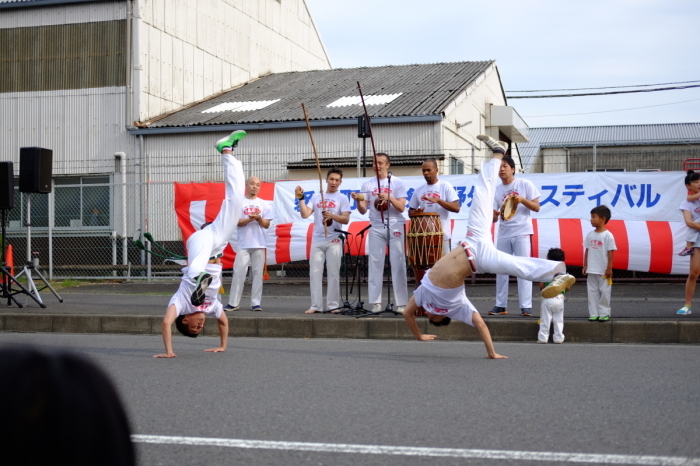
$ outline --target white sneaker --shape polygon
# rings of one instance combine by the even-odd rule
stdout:
[[[508,144],[502,141],[497,141],[490,136],[486,135],[478,135],[476,138],[483,142],[494,152],[502,154],[505,154],[508,148]]]
[[[378,313],[382,311],[382,307],[381,303],[375,303],[373,307],[371,312],[374,313]]]
[[[576,278],[569,274],[560,274],[555,277],[549,285],[542,290],[541,295],[544,298],[552,298],[558,295],[563,291],[576,283]]]
[[[401,314],[403,314],[404,310],[405,310],[405,306],[399,306],[395,309],[397,310],[395,311]]]

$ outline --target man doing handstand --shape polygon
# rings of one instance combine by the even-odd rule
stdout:
[[[206,350],[208,352],[223,352],[227,348],[228,320],[223,311],[223,307],[217,296],[221,286],[221,257],[228,241],[235,231],[238,221],[243,200],[245,183],[241,162],[233,157],[233,149],[242,138],[246,135],[245,131],[235,131],[228,136],[217,141],[216,148],[223,156],[225,179],[225,196],[218,214],[214,221],[203,226],[189,237],[186,244],[188,259],[187,267],[182,269],[183,275],[179,288],[170,301],[162,325],[162,334],[166,353],[153,356],[157,358],[171,358],[176,356],[172,349],[171,325],[175,322],[177,330],[184,335],[193,338],[198,336],[204,328],[205,315],[211,315],[217,319],[221,343],[219,347]]]
[[[486,347],[488,359],[501,359],[506,357],[496,353],[488,328],[477,310],[467,298],[464,287],[464,279],[477,271],[484,273],[507,274],[533,281],[551,282],[549,286],[541,290],[544,298],[555,296],[575,283],[575,278],[567,273],[565,263],[534,258],[513,256],[497,250],[491,239],[490,231],[493,215],[493,198],[503,155],[507,149],[504,145],[490,137],[481,135],[477,137],[493,151],[493,158],[487,163],[483,163],[474,187],[474,194],[468,220],[466,240],[449,253],[437,261],[433,268],[427,271],[419,288],[415,290],[403,313],[407,325],[418,341],[427,341],[435,339],[436,335],[421,334],[415,319],[415,312],[418,307],[423,308],[431,324],[437,326],[448,325],[453,317],[477,329]]]

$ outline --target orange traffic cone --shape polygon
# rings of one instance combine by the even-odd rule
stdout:
[[[14,271],[13,252],[12,246],[13,245],[9,244],[6,249],[5,257],[6,263],[6,264],[10,269],[10,273],[13,277],[15,275]]]

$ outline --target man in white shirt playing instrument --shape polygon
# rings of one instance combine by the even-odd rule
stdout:
[[[319,193],[315,193],[310,199],[307,206],[304,197],[304,192],[302,186],[297,186],[295,191],[299,204],[299,210],[302,218],[307,218],[314,214],[314,223],[309,262],[309,271],[311,298],[311,306],[305,313],[310,314],[323,311],[322,296],[322,284],[324,261],[327,269],[327,287],[326,310],[331,310],[339,308],[340,293],[339,276],[342,254],[342,242],[338,230],[342,230],[342,225],[349,223],[351,207],[347,196],[337,191],[342,182],[343,172],[338,168],[332,168],[328,170],[326,178],[327,188],[323,196]]]

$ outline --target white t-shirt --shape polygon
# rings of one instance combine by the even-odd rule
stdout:
[[[700,222],[700,200],[690,202],[686,200],[684,200],[679,208],[681,211],[686,210],[691,213],[691,219],[695,222]],[[686,239],[688,241],[697,242],[698,236],[699,231],[691,228],[690,227],[686,227],[688,231]]]
[[[374,206],[374,202],[379,193],[378,188],[377,177],[375,176],[362,185],[361,191],[365,196],[365,200],[368,201],[369,218],[372,226],[378,226],[382,225],[382,214]],[[400,178],[393,176],[391,178],[390,189],[388,178],[382,179],[379,184],[381,187],[382,192],[387,192],[396,199],[407,197],[407,191],[403,182]],[[387,212],[391,225],[398,223],[406,223],[402,213],[396,210],[390,202],[388,211],[383,211],[385,220],[387,216]]]
[[[342,224],[335,221],[332,222],[331,226],[327,227],[328,234],[327,238],[325,235],[322,212],[323,212],[323,207],[320,193],[317,193],[312,196],[307,205],[313,210],[314,220],[313,240],[328,240],[337,238],[341,235],[335,229],[342,230]],[[327,210],[334,214],[339,215],[344,212],[351,212],[350,204],[346,195],[339,192],[333,193],[324,193],[324,198]]]
[[[608,251],[617,250],[614,236],[607,230],[601,233],[597,233],[593,230],[587,234],[584,243],[584,247],[588,250],[587,273],[592,274],[605,275],[608,262]]]
[[[262,228],[257,221],[253,221],[243,226],[237,228],[237,249],[266,248],[266,229]],[[245,197],[242,203],[242,212],[241,219],[247,218],[251,215],[260,214],[263,219],[270,220],[273,218],[272,209],[267,201],[259,198],[253,199],[249,199]]]
[[[455,189],[448,181],[438,180],[435,184],[431,185],[426,183],[415,190],[409,202],[409,207],[415,209],[422,208],[424,212],[432,212],[440,214],[444,239],[451,239],[451,232],[449,220],[449,211],[442,207],[436,201],[427,201],[421,199],[424,197],[436,200],[441,199],[447,202],[453,202],[459,199]]]
[[[428,270],[421,281],[421,285],[414,292],[414,299],[417,306],[423,307],[425,311],[435,315],[440,315],[463,322],[473,327],[472,313],[479,313],[466,296],[465,290],[464,286],[450,289],[444,289],[433,285],[429,278],[430,270]]]
[[[182,268],[183,278],[178,289],[169,302],[169,306],[175,304],[177,315],[185,315],[199,312],[203,312],[208,315],[218,318],[221,316],[223,309],[222,305],[218,297],[221,285],[221,276],[222,268],[221,264],[207,264],[205,270],[212,275],[213,279],[205,292],[205,300],[203,304],[199,306],[193,306],[191,303],[191,295],[195,287],[195,282],[187,275],[188,267]]]
[[[507,221],[499,221],[498,237],[505,238],[524,235],[532,235],[534,232],[531,217],[531,210],[521,204],[519,204],[513,217]],[[495,189],[494,210],[499,210],[508,196],[514,194],[521,196],[529,200],[533,200],[540,197],[541,193],[530,180],[515,178],[513,182],[507,185],[501,183]]]

